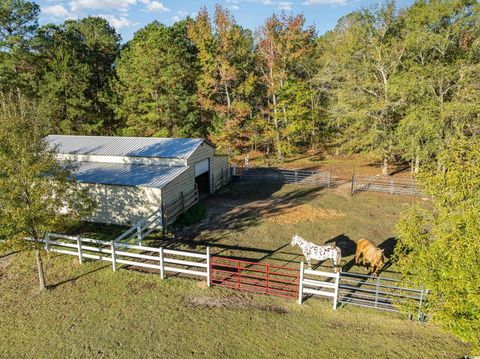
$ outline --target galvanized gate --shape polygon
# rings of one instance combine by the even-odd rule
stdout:
[[[394,312],[399,312],[401,307],[411,314],[417,312],[419,321],[424,319],[423,307],[429,290],[422,288],[410,288],[404,287],[398,279],[382,277],[377,277],[355,273],[342,272],[340,276],[340,280],[338,292],[338,302],[345,305],[347,304]]]
[[[298,298],[299,276],[299,272],[297,268],[293,268],[256,262],[247,261],[231,258],[212,256],[210,261],[211,269],[211,284],[215,285],[243,291],[248,291],[270,295],[291,298]]]

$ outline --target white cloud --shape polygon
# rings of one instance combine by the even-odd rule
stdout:
[[[345,5],[347,4],[347,0],[308,0],[302,3],[302,4],[307,6],[324,5]]]
[[[41,12],[46,15],[49,15],[54,17],[65,18],[71,17],[70,13],[68,11],[65,7],[62,6],[57,4],[57,5],[48,6],[44,8],[41,8]]]
[[[97,16],[99,16],[107,20],[110,24],[112,26],[116,29],[119,30],[124,27],[128,27],[132,25],[131,21],[123,16],[117,17],[113,15],[107,14],[101,14]]]
[[[195,18],[197,15],[196,11],[190,14],[189,13],[188,11],[180,10],[178,11],[176,11],[174,16],[173,16],[169,19],[173,22],[177,22],[185,18],[190,15],[190,17]]]
[[[233,5],[229,6],[229,10],[230,9],[234,11],[238,10],[241,8],[237,5]]]
[[[127,9],[131,5],[135,5],[137,0],[71,0],[70,3],[71,10],[74,12],[84,9],[109,9],[122,10]]]
[[[291,11],[292,9],[292,2],[280,1],[278,4],[278,9],[280,10]]]
[[[164,6],[161,2],[156,1],[152,1],[147,4],[147,9],[148,11],[157,12],[166,12],[170,11],[170,9]]]

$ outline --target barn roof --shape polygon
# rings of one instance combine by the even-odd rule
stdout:
[[[177,167],[133,164],[103,163],[93,162],[75,162],[72,173],[79,183],[90,183],[112,185],[158,188],[162,188],[173,180],[178,176],[189,168],[189,166]]]
[[[164,138],[142,137],[125,137],[103,136],[79,136],[57,135],[51,135],[46,137],[47,142],[52,146],[57,148],[57,151],[62,154],[92,155],[109,156],[134,157],[167,158],[174,158],[185,159],[189,158],[192,154],[201,144],[206,143],[213,147],[209,142],[199,138]]]

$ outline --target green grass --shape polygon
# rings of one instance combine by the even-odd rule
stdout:
[[[3,265],[0,278],[0,289],[2,296],[0,303],[0,358],[34,357],[38,358],[89,357],[123,358],[188,358],[193,357],[264,358],[285,357],[308,358],[341,358],[364,357],[389,358],[456,358],[469,352],[467,346],[430,324],[423,324],[402,319],[397,316],[360,308],[344,308],[333,312],[330,301],[310,300],[301,306],[292,301],[261,296],[244,295],[219,288],[204,289],[200,282],[188,279],[170,278],[163,281],[156,275],[122,269],[114,273],[106,262],[86,262],[81,267],[73,257],[52,255],[46,260],[47,276],[51,289],[41,294],[37,289],[35,263],[32,255],[16,254],[2,259]],[[206,306],[191,306],[192,302],[208,303]],[[222,307],[210,307],[222,302]]]
[[[181,228],[186,226],[190,226],[199,222],[205,217],[207,211],[203,203],[199,202],[194,205],[185,212],[181,214],[175,223],[176,226]]]
[[[280,186],[260,184],[234,184],[212,197],[205,200],[204,204],[208,211],[205,219],[198,225],[187,227],[182,231],[175,233],[176,242],[180,247],[203,251],[204,245],[210,245],[212,253],[227,256],[234,256],[255,261],[259,260],[276,265],[298,266],[303,257],[299,248],[290,246],[290,240],[294,234],[299,234],[307,240],[319,244],[334,243],[342,248],[344,269],[348,271],[364,271],[352,265],[356,243],[359,239],[367,238],[386,249],[387,257],[391,256],[395,239],[395,226],[401,211],[419,199],[408,197],[400,197],[370,193],[364,193],[351,197],[348,186],[330,190],[320,190],[291,186]],[[344,216],[337,218],[323,218],[295,223],[278,223],[270,219],[278,214],[295,216],[297,211],[304,205],[323,210],[334,210]],[[391,266],[382,275],[394,275],[395,266]]]
[[[122,269],[114,273],[107,262],[88,261],[81,266],[74,257],[52,254],[46,259],[47,280],[51,287],[44,293],[38,292],[35,262],[32,255],[16,254],[0,257],[0,358],[34,357],[179,358],[201,357],[256,358],[290,357],[303,358],[351,358],[364,357],[387,358],[457,358],[468,353],[469,347],[432,324],[405,320],[402,316],[362,308],[347,306],[333,312],[330,301],[311,299],[301,306],[291,300],[241,293],[217,288],[206,289],[202,282],[174,277],[163,281],[155,274]],[[289,245],[291,236],[296,233],[319,244],[334,240],[350,245],[361,238],[369,238],[380,244],[390,244],[400,211],[412,202],[411,198],[385,196],[367,193],[349,197],[348,188],[321,191],[291,186],[277,187],[273,185],[243,184],[231,186],[202,202],[207,211],[204,221],[162,238],[152,237],[147,243],[160,242],[167,246],[201,251],[208,244],[213,253],[296,267],[302,258],[300,250]],[[292,224],[277,224],[267,219],[286,203],[283,213],[295,215],[299,207],[306,204],[315,208],[333,209],[345,215],[340,219],[320,219]],[[76,233],[97,238],[110,238],[123,230],[117,227],[83,225],[70,230]],[[348,268],[353,254],[346,252],[345,270],[356,271],[356,266]],[[263,206],[264,212],[258,210],[259,203]],[[391,271],[380,274],[391,276]]]

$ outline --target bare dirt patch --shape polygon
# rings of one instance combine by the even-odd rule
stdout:
[[[307,204],[302,204],[291,208],[282,208],[282,206],[277,207],[278,211],[273,213],[269,211],[260,211],[260,215],[268,221],[278,224],[296,224],[302,222],[315,222],[318,220],[325,219],[329,220],[343,218],[347,215],[338,211],[331,209],[319,209]]]
[[[201,297],[191,296],[186,298],[185,303],[185,307],[202,308],[217,308],[240,309],[256,309],[261,311],[272,312],[279,314],[286,314],[289,312],[288,309],[277,305],[256,303],[251,301],[250,299],[242,296],[231,296],[222,298],[212,297]]]

